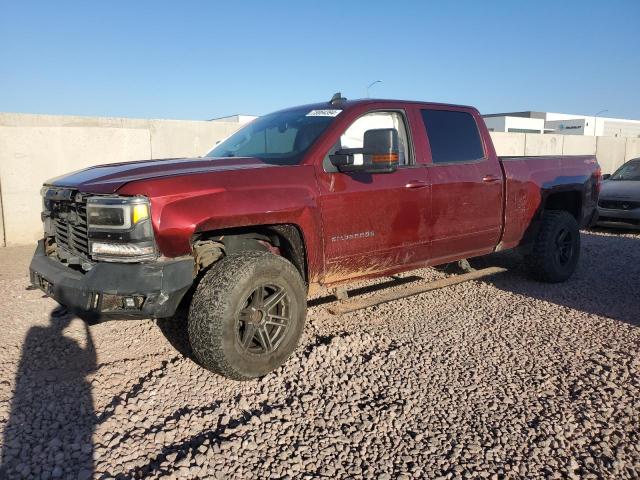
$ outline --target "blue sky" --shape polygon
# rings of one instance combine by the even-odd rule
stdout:
[[[608,108],[606,115],[640,119],[640,1],[401,1],[251,1],[57,1],[0,0],[0,111],[36,113],[192,119],[205,119],[237,113],[262,114],[287,106],[325,100],[338,90],[351,99],[365,96],[367,83],[383,80],[370,90],[373,97],[425,100],[476,105],[483,113],[519,110],[534,110],[589,114]]]

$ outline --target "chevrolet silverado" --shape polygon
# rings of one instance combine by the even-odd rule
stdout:
[[[549,283],[567,280],[576,269],[580,247],[579,229],[594,221],[601,174],[595,156],[498,157],[483,119],[475,108],[445,104],[372,99],[348,101],[337,94],[331,101],[286,109],[258,118],[215,146],[203,157],[139,161],[95,166],[47,181],[42,189],[44,233],[30,265],[31,283],[72,310],[101,318],[172,318],[180,305],[188,311],[187,327],[195,358],[206,368],[237,380],[259,377],[280,366],[295,349],[305,322],[308,292],[320,286],[333,287],[358,279],[380,277],[421,267],[438,265],[518,247],[535,278]]]

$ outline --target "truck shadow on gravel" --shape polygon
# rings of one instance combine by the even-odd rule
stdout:
[[[476,268],[483,268],[489,266],[500,266],[510,269],[508,273],[486,278],[482,280],[502,290],[541,300],[587,313],[609,318],[635,326],[640,326],[640,235],[600,235],[595,232],[583,231],[581,236],[582,246],[581,255],[577,270],[567,282],[556,284],[541,283],[531,279],[525,267],[521,256],[512,252],[506,252],[475,259],[471,263]]]
[[[565,283],[553,284],[542,283],[531,279],[520,254],[508,251],[471,259],[470,264],[477,269],[493,266],[499,266],[509,269],[508,273],[480,279],[502,290],[620,321],[636,326],[640,326],[640,241],[640,234],[636,235],[610,235],[618,231],[604,230],[609,235],[600,235],[596,232],[583,231],[581,236],[582,250],[578,268],[573,277]],[[166,339],[181,355],[197,363],[192,351],[187,332],[187,315],[184,311],[171,318],[158,319],[157,324]],[[350,297],[378,291],[421,280],[419,276],[409,275],[370,285],[349,289]],[[308,300],[308,307],[324,305],[336,301],[334,295],[324,295]],[[460,273],[450,266],[436,267],[447,273]]]
[[[95,424],[94,407],[90,383],[86,377],[96,369],[96,353],[89,330],[85,323],[85,346],[62,333],[75,317],[62,308],[57,308],[51,313],[49,326],[35,326],[29,329],[25,339],[16,378],[9,419],[4,432],[0,478],[39,478],[43,479],[68,478],[80,479],[91,478],[94,472],[92,436]]]
[[[188,313],[185,305],[181,305],[181,309],[172,317],[156,319],[156,323],[163,335],[176,351],[193,362],[198,363],[197,359],[194,357],[188,334]],[[354,287],[347,290],[350,297],[371,293],[421,280],[421,277],[414,275],[410,275],[403,277],[391,277],[389,280],[370,285]],[[337,301],[336,297],[332,293],[311,298],[307,302],[308,307],[313,307],[325,305]]]
[[[186,312],[179,312],[173,317],[156,319],[156,323],[163,335],[176,351],[180,353],[184,357],[196,363],[198,363],[194,355],[188,335],[188,325]]]

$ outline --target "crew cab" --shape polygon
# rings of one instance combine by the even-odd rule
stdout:
[[[234,379],[256,378],[280,366],[295,349],[304,325],[308,292],[321,286],[333,287],[362,278],[380,277],[417,268],[448,263],[512,248],[520,249],[534,276],[544,282],[562,282],[571,276],[579,259],[580,228],[591,224],[595,217],[601,171],[594,156],[497,157],[488,130],[474,107],[420,102],[370,99],[349,101],[336,94],[331,101],[285,109],[256,119],[220,143],[203,157],[150,160],[95,166],[48,181],[42,188],[44,232],[30,265],[31,282],[60,303],[84,315],[105,318],[156,318],[173,316],[179,306],[188,309],[188,333],[195,357],[204,367]]]

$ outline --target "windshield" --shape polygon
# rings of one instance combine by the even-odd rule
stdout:
[[[342,110],[314,110],[305,108],[270,114],[259,118],[250,123],[216,146],[206,157],[256,157],[268,163],[279,165],[291,165],[298,164],[307,150]]]
[[[629,162],[620,167],[610,178],[610,180],[621,180],[640,181],[640,161],[636,162]]]

